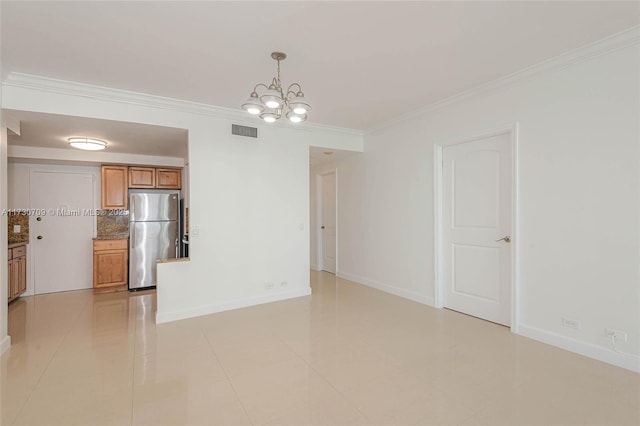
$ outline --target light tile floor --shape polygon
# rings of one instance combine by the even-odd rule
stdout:
[[[378,424],[401,425],[640,425],[640,375],[511,334],[507,328],[447,310],[437,310],[322,273],[312,272],[313,296],[269,304],[160,325],[154,324],[155,300],[154,292],[93,295],[90,290],[22,298],[9,306],[9,330],[14,345],[1,357],[1,425],[141,425],[246,425],[250,424],[285,425],[361,425]]]

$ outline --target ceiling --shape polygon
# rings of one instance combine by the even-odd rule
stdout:
[[[347,157],[360,154],[358,152],[324,148],[318,147],[309,147],[310,159],[310,165],[313,167],[332,162],[341,160]]]
[[[68,145],[67,139],[71,137],[90,137],[108,141],[107,151],[114,153],[118,153],[188,158],[188,135],[187,130],[174,128],[115,121],[11,110],[4,109],[3,112],[20,121],[20,136],[13,133],[9,133],[8,141],[9,145],[76,150]]]
[[[313,107],[309,121],[361,130],[511,73],[639,24],[640,2],[587,1],[551,2],[394,2],[179,2],[61,2],[1,1],[2,79],[13,71],[238,109],[256,83],[270,81],[276,69],[269,52],[280,49],[289,55],[282,65],[282,83],[300,82]]]

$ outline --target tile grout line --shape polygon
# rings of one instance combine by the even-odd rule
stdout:
[[[133,337],[134,337],[133,342],[132,371],[131,376],[131,398],[130,421],[130,426],[133,426],[134,406],[135,379],[136,367],[136,353],[138,326],[137,320],[138,308],[136,304],[134,328]]]
[[[238,401],[251,425],[254,426],[255,424],[253,420],[249,414],[241,398],[240,398],[223,365],[220,361],[213,347],[212,343],[202,328],[202,326],[199,326],[199,331],[202,333],[213,356],[215,358],[223,373],[227,382],[231,388]]]
[[[35,383],[33,387],[28,393],[28,394],[20,408],[16,412],[13,418],[9,419],[9,424],[14,425],[16,420],[19,416],[31,397],[33,392],[39,381],[41,377],[39,377],[37,382]],[[11,345],[8,350],[1,357],[8,357],[11,350]],[[29,317],[29,322],[34,322],[31,318],[34,314],[33,312],[35,308],[31,310]],[[35,306],[35,294],[27,297],[33,297],[33,303]],[[7,311],[7,321],[9,318],[9,311]],[[43,374],[47,367],[44,368],[42,375]]]
[[[291,351],[297,357],[301,360],[314,372],[326,383],[340,395],[344,400],[349,401],[358,413],[371,424],[374,424],[360,409],[357,404],[353,402],[351,398],[348,397],[335,387],[335,385],[328,380],[325,376],[318,371],[306,360],[300,355],[284,340],[280,339]]]
[[[47,372],[51,363],[62,346],[65,340],[71,332],[76,321],[70,321],[71,325],[58,344],[32,388],[29,392],[27,397],[19,410],[17,410],[15,417],[11,420],[10,424],[15,425],[15,423],[31,399],[46,372]],[[79,310],[75,317],[76,320],[90,306],[90,301],[86,301],[84,308]],[[35,315],[36,303],[36,298],[47,294],[40,295],[34,294],[33,296],[33,311],[32,315]]]

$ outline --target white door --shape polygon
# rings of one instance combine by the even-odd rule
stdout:
[[[31,175],[30,187],[31,195],[30,205],[34,209],[46,209],[47,215],[32,216],[30,220],[30,242],[33,248],[34,284],[36,294],[91,288],[93,255],[92,240],[94,224],[94,216],[86,213],[94,208],[94,193],[93,174],[86,173],[38,172],[34,171]]]
[[[322,238],[322,253],[323,259],[322,263],[324,271],[336,273],[336,246],[337,242],[336,235],[336,176],[334,172],[328,174],[322,175],[322,198],[321,202],[322,208],[322,218],[321,222]]]
[[[443,148],[443,226],[442,233],[443,249],[444,307],[508,326],[511,321],[511,249],[510,245],[511,227],[511,156],[510,133],[495,136]]]

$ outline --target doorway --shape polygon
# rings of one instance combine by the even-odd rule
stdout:
[[[35,209],[44,210],[43,214],[30,217],[30,242],[33,247],[33,281],[35,294],[49,293],[92,288],[92,262],[93,258],[92,239],[95,220],[94,212],[95,200],[95,175],[88,173],[49,172],[32,171],[30,178],[30,205]]]
[[[437,305],[507,326],[514,325],[514,281],[513,218],[514,180],[513,151],[515,130],[511,129],[459,143],[437,147],[436,225],[437,274],[436,297]]]
[[[337,204],[336,197],[337,193],[336,188],[336,170],[332,170],[327,172],[317,175],[318,189],[318,210],[319,214],[318,221],[319,226],[318,235],[319,246],[318,255],[318,263],[321,270],[335,274],[337,270],[337,223],[336,210]]]

